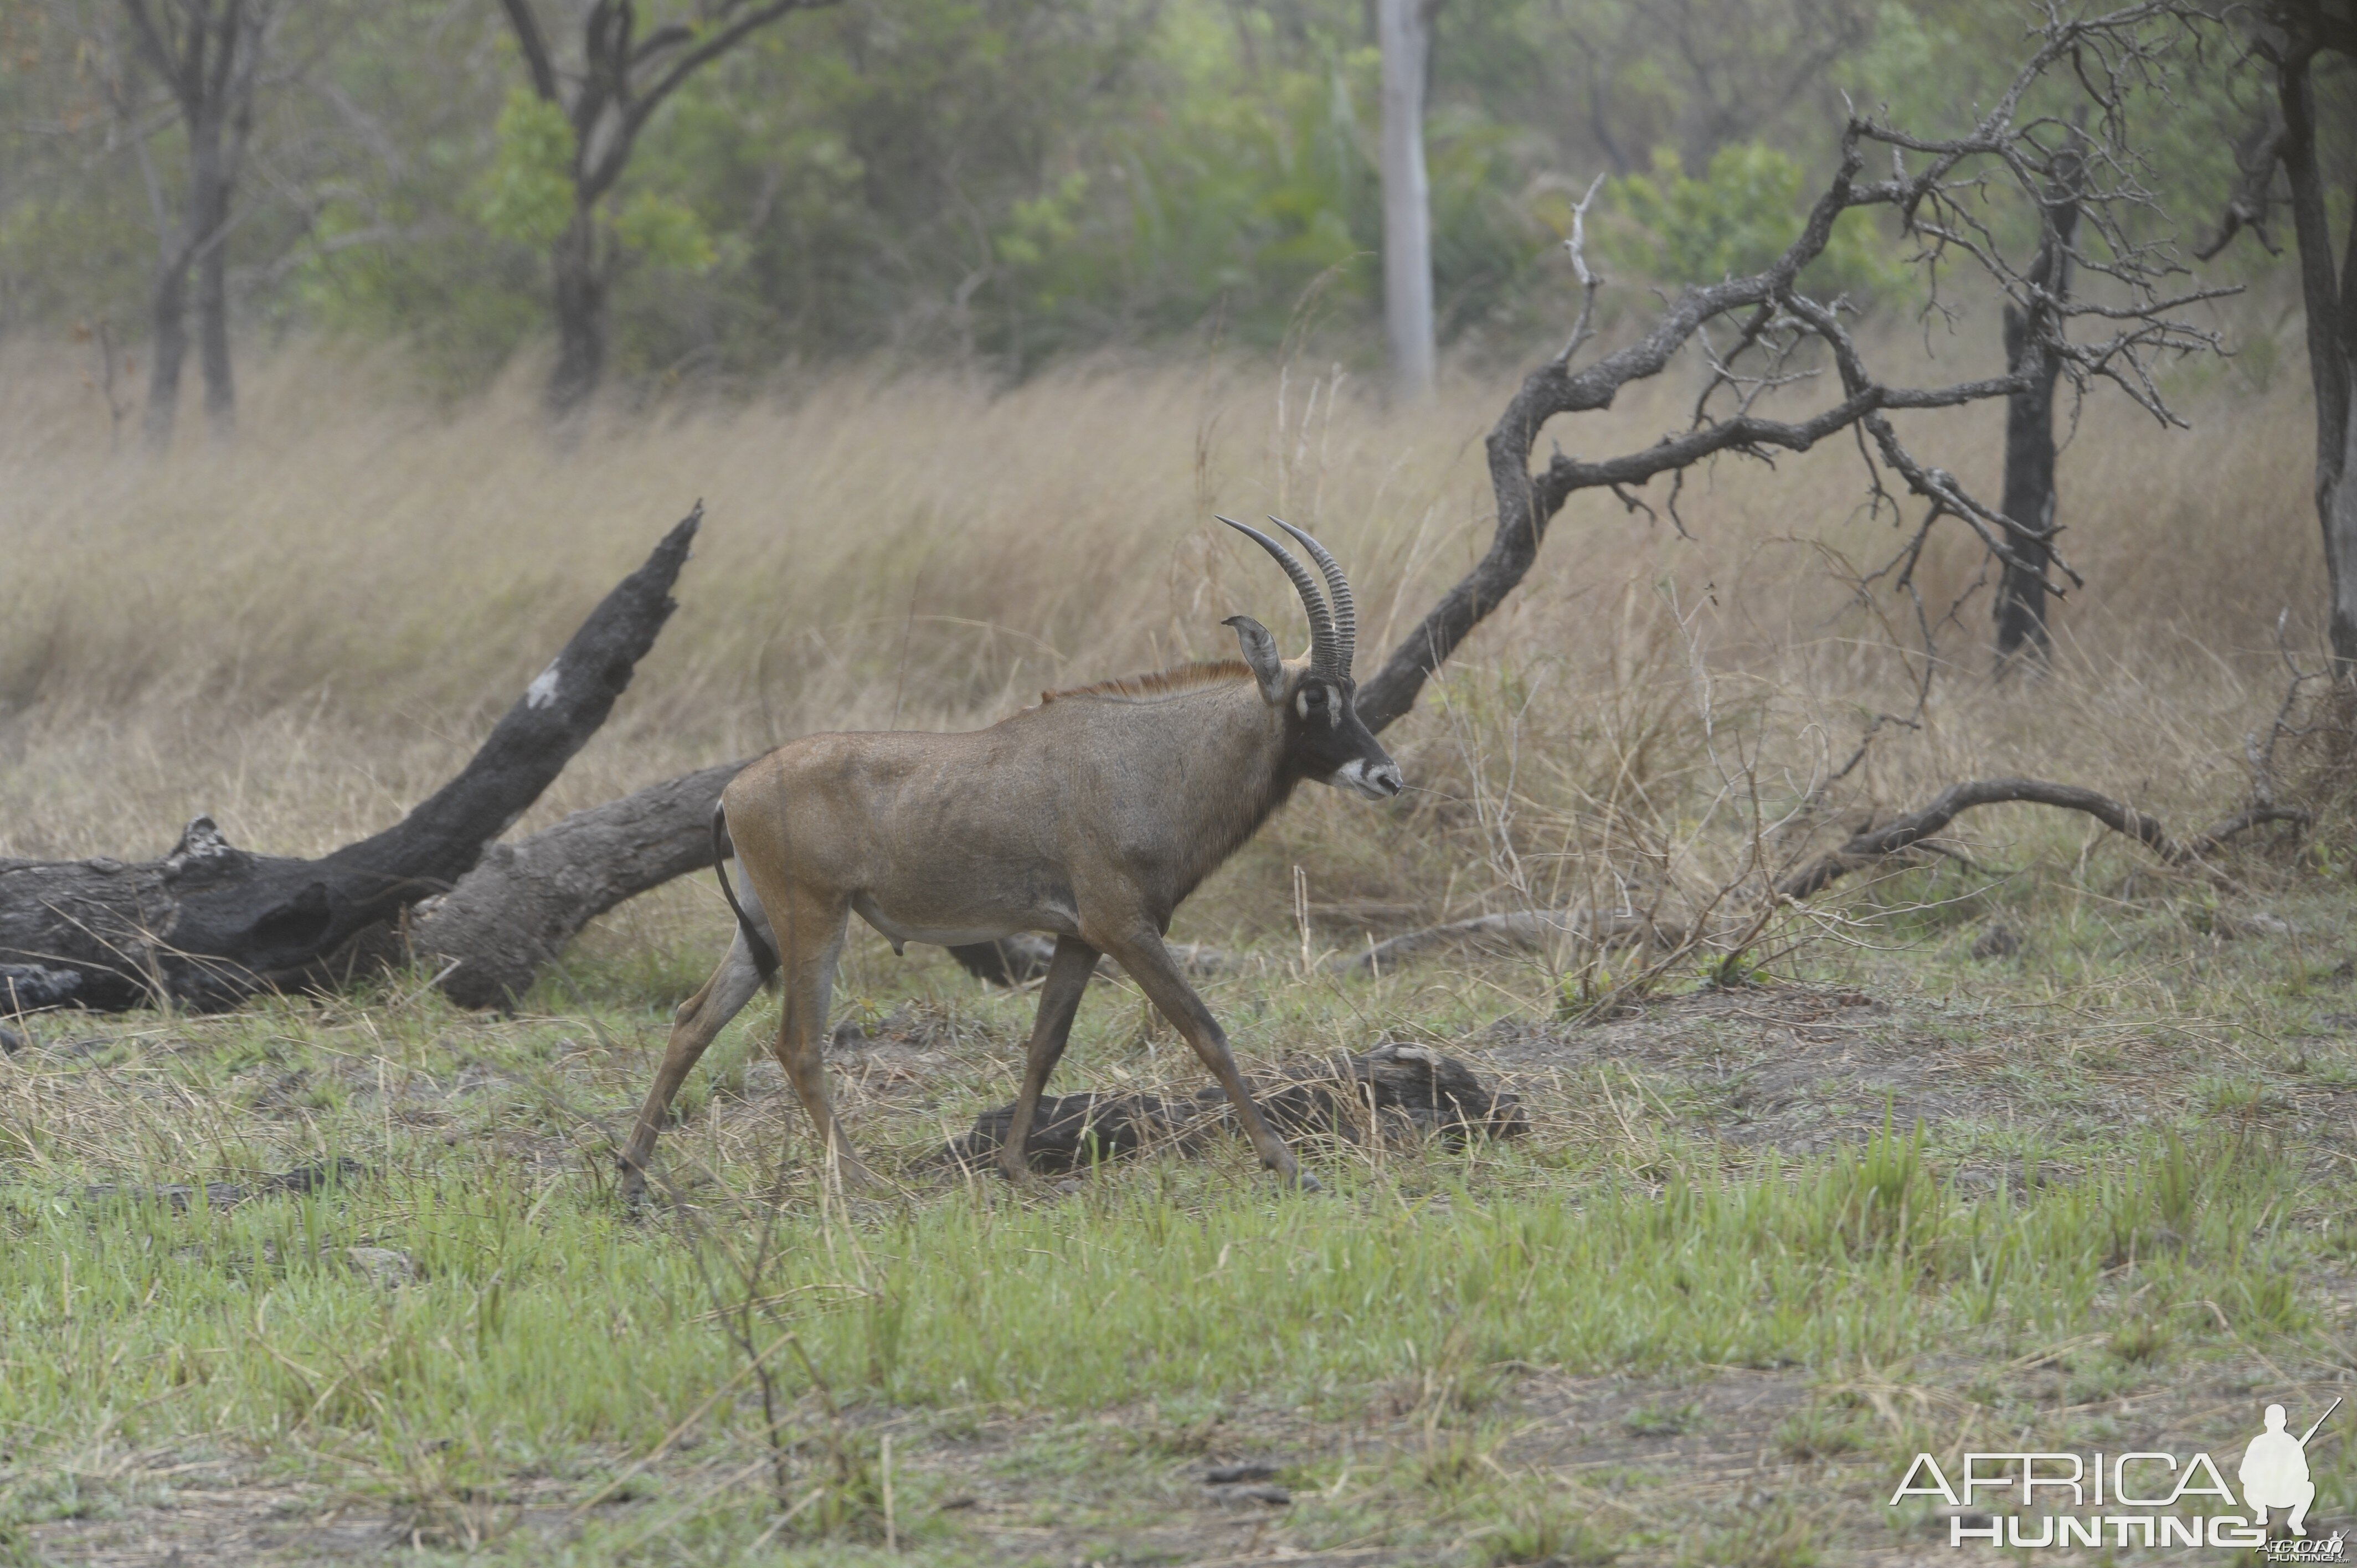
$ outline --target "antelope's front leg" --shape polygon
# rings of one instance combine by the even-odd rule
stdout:
[[[1185,1036],[1227,1094],[1246,1134],[1263,1162],[1287,1185],[1316,1191],[1320,1184],[1300,1168],[1286,1144],[1267,1122],[1243,1081],[1223,1030],[1169,955],[1157,932],[1149,928],[1104,943],[1105,950],[1140,984],[1155,1005]]]
[[[1098,957],[1097,950],[1074,936],[1060,936],[1043,983],[1035,1025],[1028,1046],[1025,1075],[998,1156],[999,1168],[1009,1181],[1022,1183],[1030,1172],[1024,1151],[1044,1088],[1065,1048],[1077,1010]]]

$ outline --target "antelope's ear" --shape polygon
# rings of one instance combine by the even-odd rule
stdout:
[[[1281,659],[1273,636],[1262,624],[1249,617],[1239,615],[1228,618],[1222,623],[1234,628],[1239,638],[1243,659],[1252,671],[1265,700],[1272,705],[1279,704],[1284,699],[1286,678]]]

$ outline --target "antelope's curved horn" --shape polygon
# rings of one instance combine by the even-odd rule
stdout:
[[[1256,541],[1275,558],[1293,583],[1308,612],[1311,634],[1311,661],[1314,667],[1329,671],[1334,669],[1338,642],[1333,617],[1308,570],[1282,544],[1257,530],[1220,515],[1217,520]]]
[[[1335,672],[1346,676],[1351,672],[1355,652],[1356,612],[1353,594],[1340,563],[1308,532],[1273,516],[1269,520],[1304,546],[1323,573],[1330,597],[1337,649]]]

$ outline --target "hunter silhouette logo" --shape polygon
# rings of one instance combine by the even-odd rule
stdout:
[[[2252,1510],[2255,1526],[2265,1529],[2270,1509],[2290,1509],[2285,1523],[2294,1537],[2305,1537],[2304,1520],[2317,1491],[2309,1471],[2307,1444],[2343,1401],[2338,1399],[2300,1437],[2293,1438],[2286,1429],[2287,1412],[2281,1404],[2268,1404],[2264,1412],[2265,1430],[2251,1441],[2237,1474],[2246,1506]]]
[[[2272,1561],[2341,1562],[2345,1539],[2336,1530],[2329,1541],[2309,1541],[2304,1524],[2318,1492],[2309,1470],[2308,1445],[2342,1402],[2338,1398],[2302,1434],[2293,1435],[2281,1403],[2265,1407],[2262,1431],[2245,1447],[2236,1477],[2242,1503],[2207,1452],[2185,1457],[2154,1450],[2083,1455],[2066,1452],[1971,1452],[1963,1455],[1963,1472],[1953,1484],[1932,1454],[1919,1453],[1889,1500],[1892,1507],[1913,1496],[1943,1502],[1951,1546],[1972,1541],[2016,1547],[2262,1547]],[[2269,1514],[2276,1509],[2293,1540],[2268,1541]],[[2000,1511],[1995,1505],[2010,1497],[2019,1511]]]

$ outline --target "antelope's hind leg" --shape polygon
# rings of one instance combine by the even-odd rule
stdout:
[[[772,914],[772,927],[787,938],[781,975],[784,1001],[775,1054],[810,1117],[818,1137],[828,1177],[838,1174],[845,1188],[856,1189],[877,1185],[873,1176],[857,1157],[834,1113],[823,1055],[834,975],[844,943],[850,909],[849,900],[797,890],[779,899],[780,913]]]
[[[634,1206],[642,1199],[646,1178],[645,1167],[676,1093],[700,1057],[726,1025],[746,1006],[762,984],[766,973],[744,929],[739,928],[726,957],[704,986],[678,1008],[666,1051],[635,1123],[630,1143],[619,1158],[624,1198]]]

